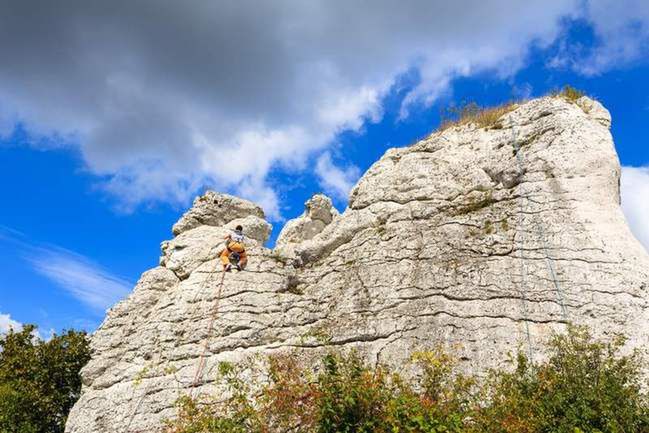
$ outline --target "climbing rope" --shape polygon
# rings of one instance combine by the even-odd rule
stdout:
[[[521,200],[519,200],[518,228],[519,232],[519,249],[518,247],[521,271],[521,284],[519,290],[521,301],[521,307],[523,315],[526,336],[528,348],[528,355],[530,359],[533,359],[533,348],[531,340],[531,335],[528,317],[527,306],[527,301],[525,293],[526,266],[523,248],[524,245],[525,235],[523,220],[524,214],[524,204],[523,202],[524,194],[521,193]],[[519,170],[522,170],[522,161],[520,155],[520,147],[517,139],[515,125],[512,129],[513,142],[515,151],[519,165]],[[522,191],[522,185],[520,189]]]
[[[205,355],[210,334],[211,334],[216,316],[217,310],[225,275],[225,269],[222,273],[221,280],[218,288],[215,309],[208,330],[208,334],[197,372],[196,372],[192,386],[193,389],[197,384],[197,380],[202,373]],[[148,381],[143,392],[134,408],[130,414],[126,429],[126,432],[130,432],[130,428],[136,414],[148,393],[151,384]],[[210,283],[215,272],[209,272],[208,276],[201,285],[199,290],[194,297],[192,303],[194,303],[198,297]],[[152,346],[157,347],[160,335],[160,332],[158,332]],[[160,356],[159,350],[157,354],[159,358]],[[160,362],[158,359],[158,365]],[[139,433],[139,431],[134,432]]]
[[[565,322],[568,322],[568,312],[564,300],[564,295],[559,282],[552,258],[550,256],[547,237],[542,225],[538,220],[533,218],[534,223],[538,236],[542,243],[543,250],[543,254],[545,257],[545,262],[556,293],[558,302],[561,307],[561,311]],[[512,133],[514,141],[514,147],[520,173],[523,173],[523,159],[521,147],[518,143],[516,135],[516,124],[512,128]],[[521,226],[521,231],[522,233],[523,211],[522,199],[519,212],[519,222]],[[520,247],[521,267],[523,266],[523,251]],[[522,279],[524,280],[526,274],[522,273]],[[522,193],[520,197],[524,197]]]
[[[196,370],[192,384],[191,388],[195,389],[198,384],[199,380],[202,380],[203,372],[205,365],[205,357],[208,348],[209,342],[218,313],[221,295],[225,277],[225,269],[224,267],[219,285],[217,291],[214,308],[213,309],[210,322],[208,328],[207,336],[205,339],[202,352],[199,359],[199,363]]]

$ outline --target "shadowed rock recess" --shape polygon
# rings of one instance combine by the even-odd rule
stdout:
[[[271,231],[260,207],[241,199],[212,192],[196,199],[193,206],[173,227],[174,239],[163,243],[159,266],[143,274],[130,297],[113,307],[92,338],[93,358],[83,370],[83,393],[68,419],[67,433],[157,431],[163,418],[174,417],[177,396],[189,393],[205,349],[205,366],[193,394],[218,393],[215,368],[223,360],[241,362],[279,351],[298,350],[306,361],[330,348],[355,348],[369,360],[402,368],[410,353],[442,344],[455,349],[465,369],[478,373],[502,364],[508,353],[520,349],[540,357],[542,344],[553,330],[563,330],[568,322],[589,325],[597,336],[626,333],[630,348],[646,346],[649,333],[649,257],[630,232],[619,205],[620,167],[609,130],[610,114],[597,102],[584,97],[573,104],[559,97],[546,97],[521,104],[486,129],[472,124],[450,127],[408,147],[390,150],[366,172],[350,194],[349,207],[340,215],[325,196],[317,195],[307,202],[304,215],[287,223],[273,251],[263,247]],[[252,239],[249,247],[250,263],[245,272],[226,274],[212,333],[208,336],[220,278],[217,256],[221,239],[240,222]]]

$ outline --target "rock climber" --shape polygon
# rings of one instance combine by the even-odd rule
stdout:
[[[241,225],[237,225],[234,231],[225,238],[225,247],[220,255],[220,260],[223,266],[223,270],[227,272],[231,271],[233,264],[238,271],[242,271],[245,267],[247,263],[247,255],[245,249],[245,238],[243,234],[243,228]]]

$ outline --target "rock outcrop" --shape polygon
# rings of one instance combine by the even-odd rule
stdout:
[[[455,348],[466,369],[480,371],[500,364],[510,351],[521,349],[542,357],[541,345],[552,330],[562,330],[568,322],[589,325],[598,336],[626,333],[629,348],[641,348],[649,343],[649,257],[629,231],[619,206],[620,167],[609,130],[610,114],[598,103],[585,98],[574,104],[557,97],[546,97],[520,105],[486,129],[473,124],[447,128],[407,148],[391,149],[368,170],[351,193],[349,207],[339,216],[326,197],[316,196],[306,204],[305,214],[285,226],[274,251],[262,247],[270,230],[259,207],[234,197],[210,193],[196,200],[193,207],[174,227],[175,239],[164,243],[160,266],[144,273],[131,295],[108,312],[107,318],[92,338],[93,358],[83,371],[83,393],[68,418],[67,433],[156,431],[162,419],[175,416],[174,404],[179,394],[188,391],[197,376],[197,367],[206,346],[204,374],[200,374],[195,393],[215,392],[215,366],[222,360],[236,361],[287,349],[314,355],[331,347],[356,349],[370,360],[400,366],[413,350],[444,344]],[[249,246],[250,264],[245,272],[225,275],[216,316],[212,316],[218,291],[218,243],[239,221],[252,239]],[[207,335],[214,317],[214,331]]]
[[[283,254],[288,256],[292,256],[296,247],[308,240],[312,239],[318,234],[322,232],[326,226],[330,224],[339,214],[333,205],[330,198],[321,194],[315,195],[305,203],[305,211],[301,216],[295,219],[288,221],[280,233],[276,242],[275,249],[279,254]]]

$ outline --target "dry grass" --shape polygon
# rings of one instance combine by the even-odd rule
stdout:
[[[483,107],[474,102],[466,102],[456,107],[449,107],[445,109],[440,113],[441,121],[438,131],[443,131],[452,127],[473,124],[480,128],[485,128],[498,129],[502,127],[499,122],[500,118],[504,115],[514,110],[526,101],[523,100],[519,101],[511,101],[495,107]],[[550,92],[549,96],[562,98],[569,102],[579,105],[578,100],[587,94],[571,86],[567,85],[560,89],[556,89]],[[588,107],[581,107],[587,112]]]
[[[560,97],[570,102],[575,103],[582,97],[585,96],[585,92],[577,89],[569,85],[565,85],[561,90],[557,89],[550,92],[550,96],[555,97]]]
[[[511,102],[495,107],[482,107],[473,102],[458,107],[448,108],[445,113],[442,113],[442,121],[439,130],[442,131],[452,127],[470,124],[474,124],[480,128],[498,128],[498,120],[504,115],[514,110],[519,106],[519,102]]]
[[[586,93],[573,87],[566,85],[560,90],[555,90],[550,93],[551,96],[561,98],[580,107],[587,115],[591,111],[593,107],[592,103],[586,100],[580,100],[583,96],[587,96]]]

